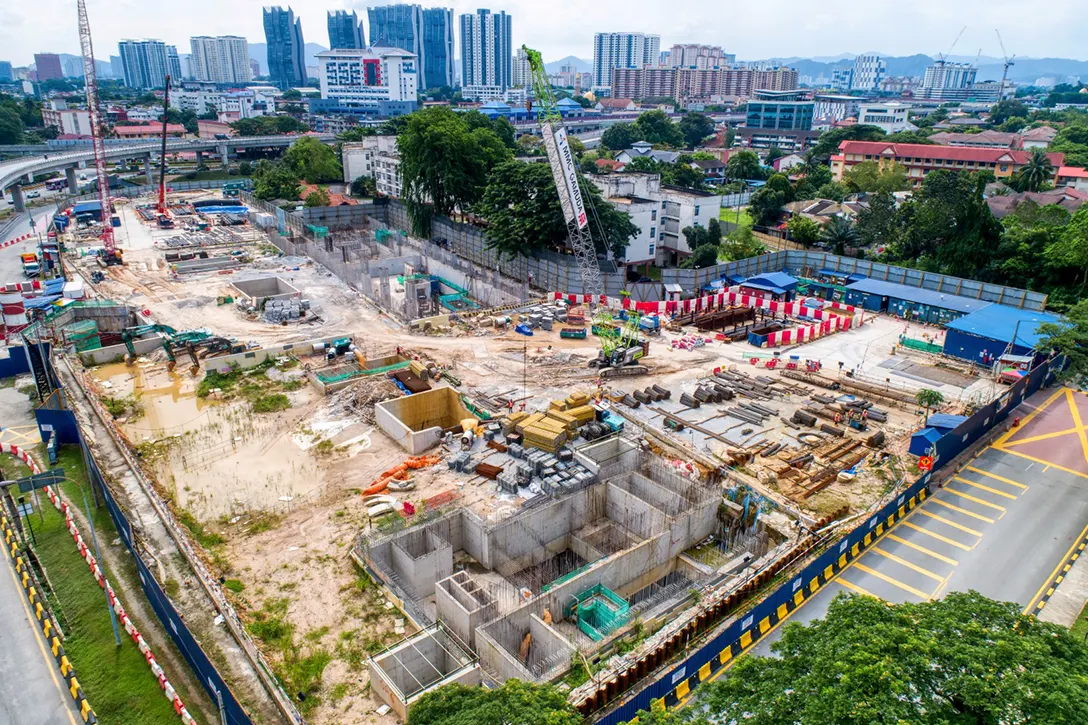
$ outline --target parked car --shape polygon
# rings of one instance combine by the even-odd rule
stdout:
[[[37,190],[27,192],[27,198],[30,199],[41,198],[41,192]]]

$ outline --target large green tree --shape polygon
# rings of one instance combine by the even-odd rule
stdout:
[[[822,134],[809,153],[809,162],[827,164],[831,156],[836,153],[841,142],[845,140],[870,141],[880,141],[887,135],[881,128],[869,125],[854,125],[833,129]]]
[[[535,685],[512,678],[499,688],[471,687],[455,684],[441,687],[426,693],[409,710],[407,725],[581,725],[583,718],[567,701],[565,695],[551,684]]]
[[[297,200],[301,187],[299,177],[288,165],[281,161],[260,160],[257,165],[253,175],[254,187],[254,193],[257,198],[268,201],[278,199]]]
[[[1088,300],[1082,300],[1069,309],[1060,323],[1045,323],[1039,326],[1040,339],[1036,348],[1042,351],[1055,350],[1066,357],[1066,366],[1060,374],[1063,379],[1081,386],[1088,375]]]
[[[811,246],[821,239],[821,228],[818,223],[804,216],[796,215],[791,218],[787,225],[788,230],[792,239],[806,246]]]
[[[731,154],[726,164],[725,175],[728,180],[761,180],[767,177],[757,155],[754,151],[744,150]]]
[[[24,124],[19,114],[15,111],[9,108],[0,107],[0,144],[21,144],[24,139]]]
[[[835,254],[842,255],[846,246],[855,246],[858,242],[858,235],[853,223],[844,216],[833,216],[829,221],[825,223],[821,231],[821,240],[829,246]]]
[[[990,123],[996,126],[1005,123],[1009,118],[1016,117],[1027,117],[1029,114],[1029,110],[1023,102],[1017,99],[1005,99],[991,107],[990,118]]]
[[[617,151],[631,148],[632,144],[640,140],[635,129],[634,124],[630,123],[618,123],[610,126],[605,130],[601,137],[601,145],[606,149]]]
[[[470,128],[463,116],[444,105],[425,109],[407,116],[405,126],[398,135],[397,144],[400,155],[404,197],[413,226],[413,232],[418,236],[429,236],[432,214],[449,215],[459,210],[464,211],[479,200],[488,182],[489,174],[500,164],[512,158],[512,152],[490,127]]]
[[[749,203],[749,213],[756,224],[763,226],[771,226],[776,224],[782,208],[789,200],[783,192],[765,187],[754,193]]]
[[[689,112],[682,117],[678,125],[687,147],[695,149],[701,142],[714,133],[715,125],[711,118],[701,113]]]
[[[675,147],[682,147],[686,141],[679,126],[662,110],[654,110],[640,114],[634,124],[634,131],[640,139],[656,145],[665,145]]]
[[[282,116],[261,116],[253,118],[242,119],[229,124],[242,137],[271,135],[278,135],[308,131],[308,126],[302,122],[290,116],[284,115]]]
[[[867,192],[887,192],[904,191],[911,188],[911,183],[908,177],[906,168],[898,163],[882,164],[875,161],[864,161],[857,164],[843,174],[843,184],[854,193]]]
[[[881,191],[870,197],[867,207],[861,208],[858,214],[856,228],[860,245],[865,247],[886,246],[894,243],[897,239],[898,227],[895,199],[889,191]]]
[[[567,227],[550,167],[546,164],[511,161],[494,167],[482,197],[473,207],[473,212],[488,220],[487,245],[504,255],[511,257],[531,254],[539,249],[566,248],[568,237]],[[639,231],[627,214],[618,210],[602,198],[596,186],[579,177],[580,187],[588,208],[596,212],[590,214],[589,230],[598,252],[610,251],[620,257],[628,243]]]
[[[334,149],[330,146],[311,136],[304,136],[290,146],[284,156],[284,162],[298,177],[309,183],[319,183],[341,181],[343,173],[340,162]]]
[[[1055,172],[1055,168],[1045,150],[1041,148],[1033,148],[1027,161],[1009,180],[1010,185],[1019,191],[1028,191],[1033,192],[1038,191],[1048,185]]]
[[[825,618],[805,624],[787,623],[782,638],[771,647],[778,657],[744,657],[722,678],[701,688],[692,713],[719,723],[743,723],[747,725],[905,725],[1001,725],[1019,723],[1057,725],[1088,722],[1088,648],[1065,629],[1021,614],[1019,604],[995,602],[973,592],[948,594],[941,600],[893,605],[864,596],[840,596],[831,603]]]

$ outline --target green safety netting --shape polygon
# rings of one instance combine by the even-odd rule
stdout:
[[[596,642],[601,640],[627,623],[629,615],[629,606],[627,602],[605,586],[598,584],[582,592],[563,614],[568,618],[577,611],[578,628]]]

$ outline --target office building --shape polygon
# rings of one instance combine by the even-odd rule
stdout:
[[[317,54],[321,99],[309,102],[312,113],[349,113],[382,116],[400,115],[415,110],[417,104],[418,78],[415,55],[401,49],[376,47],[369,49],[340,49],[325,51]]]
[[[850,90],[872,91],[878,89],[880,82],[887,76],[887,65],[884,59],[876,55],[859,55],[855,59],[851,81]]]
[[[34,55],[35,67],[38,81],[57,80],[64,78],[64,72],[59,55],[54,53],[38,53]]]
[[[920,97],[925,99],[946,100],[966,100],[969,91],[975,84],[977,68],[969,63],[953,63],[945,61],[938,61],[927,67],[920,91]]]
[[[429,8],[422,11],[422,52],[419,57],[418,66],[423,89],[454,85],[454,27],[453,10],[448,8]]]
[[[479,9],[473,14],[461,14],[460,19],[461,59],[461,82],[463,87],[497,87],[504,91],[512,85],[512,64],[511,17],[502,11],[494,13],[486,9]]]
[[[350,12],[339,10],[334,12],[330,10],[327,14],[327,21],[330,49],[362,49],[366,47],[365,38],[360,20],[354,11]]]
[[[263,9],[263,20],[267,47],[269,76],[273,84],[284,90],[294,87],[305,85],[307,80],[304,52],[304,43],[301,20],[296,18],[291,8],[284,10],[278,6]]]
[[[249,82],[252,78],[247,40],[239,36],[222,36],[218,37],[198,36],[190,39],[192,76],[194,80],[222,84],[236,84]]]
[[[757,90],[747,104],[746,127],[752,129],[791,130],[811,130],[814,110],[814,101],[805,99],[803,91],[783,91]]]
[[[110,55],[109,60],[111,75],[113,78],[122,79],[124,78],[124,72],[121,56]]]
[[[9,61],[0,61],[0,83],[5,83],[12,82],[14,78],[13,74],[12,65]]]
[[[595,33],[594,40],[593,72],[595,89],[604,90],[610,89],[612,82],[612,71],[616,69],[637,69],[657,65],[660,54],[660,36],[641,33]]]
[[[857,96],[828,94],[816,94],[814,98],[814,121],[818,120],[828,125],[842,121],[848,118],[857,117],[862,99]]]
[[[894,102],[861,104],[857,117],[858,125],[871,125],[879,127],[888,134],[911,130],[917,130],[916,126],[909,121],[910,105]]]
[[[162,88],[165,84],[165,77],[170,70],[165,43],[157,40],[125,40],[118,44],[122,61],[124,82],[129,88],[146,89]]]
[[[180,56],[175,45],[166,45],[167,66],[167,71],[173,82],[180,82],[183,78]]]
[[[1032,152],[1028,150],[933,145],[929,144],[906,144],[883,142],[843,141],[839,147],[839,152],[831,157],[831,166],[834,180],[841,181],[844,173],[863,161],[875,161],[883,166],[892,163],[906,167],[908,178],[917,186],[930,171],[941,169],[973,172],[985,170],[990,171],[1000,180],[1008,178],[1029,161]],[[1064,163],[1064,153],[1047,153],[1048,157],[1056,170]]]
[[[726,54],[721,47],[716,46],[693,44],[674,44],[668,54],[667,66],[672,67],[694,68],[698,69],[723,68],[728,66],[735,62],[735,55]]]
[[[854,71],[853,67],[845,68],[832,68],[831,87],[837,90],[845,91],[851,89]]]

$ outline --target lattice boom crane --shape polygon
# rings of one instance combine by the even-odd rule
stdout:
[[[566,131],[539,52],[523,46],[528,58],[545,147],[566,221],[570,245],[578,261],[584,293],[596,297],[604,293],[602,277],[593,240],[589,231],[587,213],[579,182],[578,169],[568,143]]]

